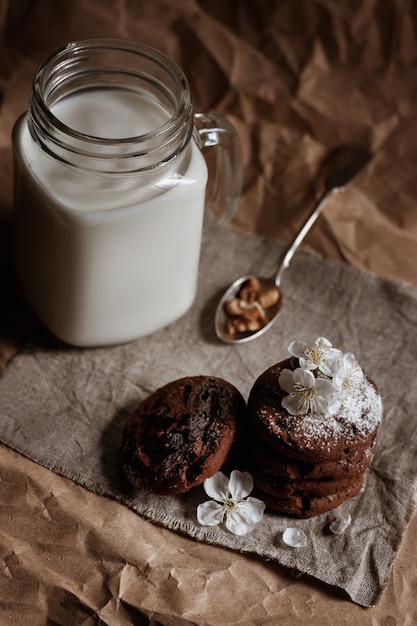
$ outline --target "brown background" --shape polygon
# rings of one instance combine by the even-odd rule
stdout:
[[[390,278],[417,284],[417,141],[417,5],[411,0],[125,0],[96,2],[92,0],[3,0],[0,4],[0,134],[1,298],[0,355],[2,368],[32,330],[32,321],[25,309],[13,276],[10,249],[10,221],[12,214],[12,162],[10,134],[15,118],[25,110],[33,74],[40,61],[57,47],[75,39],[99,36],[120,36],[136,39],[165,51],[181,65],[189,79],[196,111],[216,110],[227,115],[237,128],[242,142],[245,171],[243,196],[233,225],[287,242],[297,229],[314,196],[313,181],[322,158],[336,144],[353,140],[367,145],[376,153],[370,166],[358,181],[328,207],[305,243],[308,248]],[[0,459],[1,516],[0,521],[0,606],[9,623],[46,624],[48,619],[60,624],[245,624],[308,623],[391,624],[417,621],[417,577],[415,567],[416,518],[408,531],[387,590],[378,606],[364,611],[333,591],[306,580],[297,580],[275,566],[215,548],[208,548],[147,523],[113,502],[95,496],[1,446]],[[202,587],[196,584],[196,570],[206,582]]]

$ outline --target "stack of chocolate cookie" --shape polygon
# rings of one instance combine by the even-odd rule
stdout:
[[[264,500],[270,510],[301,518],[307,518],[331,510],[349,498],[358,494],[363,487],[367,468],[372,460],[376,437],[382,414],[382,402],[374,383],[364,375],[354,401],[342,405],[335,414],[318,414],[311,411],[302,415],[291,415],[282,405],[282,400],[288,394],[280,387],[279,378],[284,369],[294,370],[297,366],[296,359],[290,358],[271,367],[258,378],[251,391],[248,402],[249,416],[247,432],[247,451],[249,465],[259,497]]]

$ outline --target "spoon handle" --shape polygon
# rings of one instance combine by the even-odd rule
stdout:
[[[344,188],[332,188],[334,189],[325,188],[325,189],[313,207],[313,208],[292,242],[286,249],[281,257],[278,269],[275,275],[275,284],[279,287],[281,282],[282,276],[285,271],[288,267],[297,249],[317,219],[327,201],[330,194],[334,192],[340,191]]]

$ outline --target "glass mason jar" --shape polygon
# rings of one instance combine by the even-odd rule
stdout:
[[[16,234],[16,267],[29,301],[42,322],[60,339],[76,346],[96,346],[125,342],[153,332],[177,319],[187,311],[195,298],[202,230],[229,220],[236,210],[241,188],[242,170],[239,140],[232,125],[223,116],[206,114],[193,115],[189,85],[181,69],[163,53],[133,41],[116,39],[94,39],[69,44],[53,54],[42,63],[35,75],[27,113],[16,122],[13,132]],[[213,164],[210,161],[210,198],[206,199],[208,169],[201,149],[215,145]]]

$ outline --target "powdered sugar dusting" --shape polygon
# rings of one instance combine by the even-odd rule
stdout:
[[[356,394],[345,401],[337,413],[333,416],[310,413],[297,417],[292,429],[292,436],[294,440],[299,438],[303,440],[305,446],[309,447],[309,441],[314,442],[314,448],[318,442],[323,442],[323,448],[326,444],[326,440],[330,439],[335,442],[341,439],[348,443],[349,439],[353,439],[359,435],[366,437],[377,429],[382,419],[382,400],[374,385],[364,377]]]

